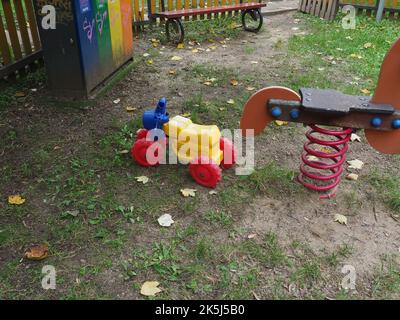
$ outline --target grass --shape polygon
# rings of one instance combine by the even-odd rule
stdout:
[[[398,24],[385,18],[381,24],[376,24],[373,17],[357,16],[356,21],[356,30],[347,30],[342,28],[340,16],[332,23],[311,16],[306,17],[302,16],[306,22],[306,29],[309,34],[292,37],[289,42],[289,60],[293,60],[293,57],[300,57],[301,64],[293,66],[292,72],[288,76],[289,86],[298,87],[304,87],[335,88],[349,94],[361,95],[360,90],[367,89],[373,92],[383,59],[390,47],[398,37]]]
[[[178,191],[184,187],[196,187],[183,166],[161,166],[157,168],[143,168],[136,166],[122,150],[129,150],[137,130],[141,125],[141,117],[135,114],[131,122],[125,117],[108,119],[105,133],[91,132],[68,152],[54,152],[54,145],[68,145],[68,137],[50,137],[45,141],[35,141],[35,130],[47,131],[47,127],[40,123],[31,133],[14,128],[7,129],[0,146],[7,152],[16,152],[18,145],[24,144],[24,156],[12,163],[1,163],[2,182],[0,186],[5,194],[12,188],[23,191],[28,201],[24,206],[12,207],[5,202],[0,203],[0,253],[6,256],[6,262],[0,271],[0,299],[34,298],[89,299],[114,298],[122,292],[129,298],[142,298],[139,294],[142,283],[149,280],[160,281],[163,292],[157,298],[252,299],[256,297],[279,299],[295,298],[288,288],[301,288],[299,298],[325,298],[327,285],[334,285],[333,294],[341,298],[349,298],[337,288],[341,265],[355,252],[349,244],[343,244],[330,252],[314,252],[307,244],[296,242],[289,244],[273,232],[260,232],[249,240],[249,229],[238,226],[244,209],[256,196],[264,196],[285,203],[286,198],[307,200],[307,195],[295,181],[296,171],[277,161],[269,161],[257,168],[251,176],[237,177],[230,172],[224,173],[224,184],[213,197],[200,187],[195,198],[183,198]],[[371,57],[378,61],[386,47],[384,42],[368,39],[376,48],[361,49],[367,41],[367,33],[376,34],[381,27],[363,27],[350,35],[356,41],[351,45],[337,30],[337,26],[312,18],[304,18],[311,34],[290,39],[288,58],[300,62],[281,71],[280,81],[294,87],[315,85],[322,87],[345,83],[349,74],[362,78],[359,85],[351,84],[345,90],[358,93],[360,88],[372,87],[367,78],[376,79],[377,68]],[[208,63],[188,66],[192,76],[186,80],[198,83],[215,77],[215,90],[222,90],[213,97],[194,93],[179,106],[177,112],[190,113],[194,122],[215,123],[222,127],[235,128],[241,109],[250,94],[229,84],[233,78],[247,85],[262,85],[255,75],[240,74],[235,68],[216,66]],[[41,263],[20,262],[24,247],[42,241],[50,243],[51,255],[45,262],[60,267],[59,292],[41,292],[40,287]],[[235,37],[240,30],[229,27],[234,19],[227,20],[187,24],[188,41],[204,42],[209,39],[216,41],[225,37]],[[398,265],[393,261],[386,261],[375,275],[372,283],[374,297],[398,297]],[[399,210],[397,176],[378,176],[371,176],[371,183],[382,195],[382,200],[394,210]],[[19,103],[14,92],[27,89],[44,79],[39,75],[32,75],[33,83],[23,82],[9,89],[10,95],[2,92],[3,108],[11,108]],[[79,101],[65,106],[71,122],[91,114]],[[170,228],[159,228],[157,218],[164,212],[172,213],[175,222]],[[349,207],[358,212],[359,199],[352,193],[345,197]],[[383,27],[389,29],[382,37],[389,41],[393,34],[393,24],[385,22]],[[146,186],[135,182],[135,176],[147,175],[151,180]],[[363,58],[356,60],[348,56],[356,50],[361,50]],[[248,46],[239,49],[250,56],[257,47]],[[340,63],[335,65],[325,58],[332,55]],[[360,18],[360,26],[370,24],[369,18]],[[156,67],[147,65],[142,71],[156,72]],[[158,28],[148,35],[164,37]],[[234,98],[235,105],[227,106],[226,98]],[[321,77],[321,66],[331,76]],[[355,68],[364,60],[368,63],[367,67]],[[129,72],[136,73],[139,65],[135,64]],[[148,58],[159,58],[154,51]],[[100,99],[107,99],[108,88]],[[25,135],[31,135],[31,140],[22,140]],[[360,292],[360,297],[366,297],[366,292]],[[106,279],[113,279],[113,287]]]
[[[379,174],[378,172],[374,172],[369,176],[369,180],[371,184],[375,189],[380,198],[396,213],[399,214],[400,212],[400,179],[397,175]]]

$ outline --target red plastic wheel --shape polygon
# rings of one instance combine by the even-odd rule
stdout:
[[[223,152],[223,158],[220,164],[222,168],[227,169],[233,167],[236,162],[236,151],[234,145],[229,139],[225,138],[221,138],[220,141],[220,148]]]
[[[160,163],[158,162],[154,163],[150,163],[147,158],[146,156],[148,148],[154,144],[159,144],[158,142],[152,141],[148,141],[144,138],[137,140],[132,147],[131,151],[131,155],[134,160],[140,165],[145,167],[156,166]],[[155,152],[155,156],[158,157],[158,153],[161,149],[159,147]]]
[[[148,132],[148,130],[143,128],[141,129],[139,129],[136,134],[136,140],[142,139],[147,137],[146,136]]]
[[[189,168],[190,173],[194,180],[200,185],[210,188],[215,188],[221,179],[221,168],[216,164],[210,160],[202,157],[194,160],[190,163]]]

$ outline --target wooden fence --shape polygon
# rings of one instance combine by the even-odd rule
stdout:
[[[37,27],[33,4],[32,0],[0,0],[0,79],[17,71],[21,72],[26,66],[31,65],[41,58],[41,45]]]
[[[341,6],[348,5],[346,4],[352,5],[357,8],[358,14],[364,14],[370,16],[375,16],[377,9],[377,0],[341,0]],[[383,18],[384,17],[392,19],[400,19],[400,0],[385,0],[385,5]]]

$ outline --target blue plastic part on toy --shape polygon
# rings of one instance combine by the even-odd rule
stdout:
[[[400,129],[400,117],[399,119],[395,119],[392,121],[392,125],[393,129]]]
[[[282,111],[281,108],[277,107],[275,107],[271,109],[271,113],[273,117],[277,118],[281,116],[282,115]]]
[[[169,116],[166,110],[167,102],[166,98],[161,98],[159,101],[155,110],[149,110],[145,111],[142,118],[143,126],[144,128],[148,130],[157,129],[162,129],[164,124],[168,122],[169,122]]]
[[[290,111],[290,117],[293,119],[298,119],[300,116],[300,110],[298,109],[294,109]]]
[[[371,121],[371,125],[374,127],[378,127],[382,125],[382,119],[378,117],[374,117]]]

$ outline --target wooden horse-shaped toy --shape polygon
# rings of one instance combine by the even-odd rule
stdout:
[[[378,85],[372,98],[368,96],[350,96],[334,90],[325,90],[301,88],[298,93],[285,87],[268,87],[260,90],[250,97],[245,106],[240,124],[243,134],[259,135],[271,121],[277,120],[307,124],[311,129],[305,134],[308,140],[305,144],[298,179],[307,188],[324,192],[320,198],[328,198],[334,196],[341,177],[349,140],[354,129],[364,129],[366,138],[371,146],[381,153],[390,154],[400,154],[400,38],[390,50],[386,56],[382,65]],[[339,130],[320,126],[339,127]],[[246,131],[246,129],[254,129],[253,133]]]

